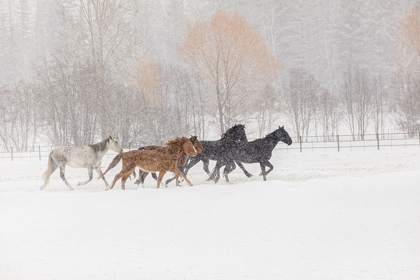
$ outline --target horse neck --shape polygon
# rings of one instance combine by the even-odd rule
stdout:
[[[106,154],[109,149],[109,144],[108,139],[106,139],[98,143],[90,145],[93,149],[95,153],[102,157]]]
[[[263,139],[266,141],[272,144],[274,148],[277,145],[280,140],[280,138],[276,136],[276,134],[274,133],[272,133],[268,135]]]
[[[168,150],[172,158],[173,155],[174,158],[178,158],[184,151],[183,152],[183,147],[178,145],[170,145],[169,147],[168,145]]]
[[[228,133],[230,134],[226,133],[223,134],[221,139],[219,140],[233,139],[234,137],[234,133],[230,132]]]

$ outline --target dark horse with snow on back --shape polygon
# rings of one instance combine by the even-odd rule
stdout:
[[[216,141],[200,141],[204,149],[201,153],[199,153],[194,157],[190,157],[188,162],[183,169],[183,173],[186,175],[190,169],[200,161],[204,162],[203,163],[203,168],[206,173],[210,176],[211,174],[209,168],[209,160],[218,160],[221,155],[223,146],[222,143],[229,143],[233,146],[235,142],[247,143],[247,139],[245,131],[245,125],[237,124],[227,130],[222,136],[222,138]],[[241,168],[247,177],[253,176],[246,170],[241,162],[235,160],[237,165]]]
[[[236,168],[234,161],[239,161],[245,163],[260,163],[261,171],[264,181],[266,181],[266,176],[273,170],[273,166],[269,161],[272,155],[273,150],[279,141],[286,143],[288,145],[292,145],[292,140],[287,132],[284,128],[279,126],[279,128],[266,136],[266,137],[249,142],[236,142],[229,139],[222,141],[221,146],[222,147],[219,151],[218,160],[214,169],[208,180],[213,180],[217,183],[220,177],[220,168],[225,165],[224,174],[228,183],[227,175]],[[269,167],[269,170],[265,171],[265,167]]]

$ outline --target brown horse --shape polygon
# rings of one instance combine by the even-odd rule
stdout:
[[[198,153],[201,153],[204,149],[202,145],[198,140],[198,136],[191,136],[189,139]],[[189,156],[185,153],[182,153],[178,160],[178,167],[181,171],[183,166],[185,166]],[[144,181],[147,176],[149,173],[148,172],[144,172],[140,170],[139,175],[139,177],[135,182],[137,185],[141,183],[144,187]],[[166,179],[165,185],[167,185],[176,178],[176,186],[179,186],[179,182],[178,180],[179,176],[174,176],[174,177],[167,180]],[[142,147],[138,149],[140,150],[156,150],[154,149],[161,147],[159,146],[145,146],[147,147]],[[153,178],[157,181],[157,177],[155,173],[152,173]],[[134,177],[136,176],[134,171],[133,173]]]
[[[116,176],[108,189],[112,189],[117,181],[122,177],[121,187],[124,191],[126,181],[133,172],[135,167],[139,167],[142,171],[149,172],[160,172],[157,181],[157,187],[158,189],[165,173],[169,171],[174,173],[176,176],[180,176],[191,186],[193,185],[180,170],[177,165],[178,159],[183,152],[189,155],[195,156],[197,152],[189,139],[185,137],[178,137],[174,139],[167,141],[166,146],[157,148],[154,150],[134,150],[117,155],[113,160],[107,170],[98,178],[102,178],[107,172],[118,164],[121,159],[123,160],[122,165],[122,170]]]

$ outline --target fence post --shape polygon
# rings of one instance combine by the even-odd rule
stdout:
[[[41,157],[40,146],[38,146],[39,158],[40,162],[41,161]]]
[[[13,147],[11,147],[11,159],[13,162]]]
[[[299,136],[300,146],[300,151],[302,154],[302,136]]]
[[[338,153],[340,150],[340,146],[339,135],[337,135],[337,143]]]
[[[377,147],[379,151],[380,148],[379,139],[379,135],[377,132],[376,136],[377,140]]]

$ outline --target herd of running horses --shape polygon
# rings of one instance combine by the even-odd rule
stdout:
[[[73,190],[65,177],[65,165],[75,168],[87,168],[89,179],[83,182],[79,182],[78,186],[88,184],[93,178],[93,169],[104,182],[107,189],[112,189],[117,181],[121,178],[121,187],[125,190],[125,182],[132,175],[136,176],[135,167],[139,168],[139,179],[134,183],[143,185],[147,174],[151,173],[157,181],[157,189],[162,184],[166,184],[175,179],[177,187],[179,183],[179,177],[183,178],[191,187],[192,183],[186,177],[190,168],[202,161],[204,170],[209,176],[208,180],[213,180],[216,184],[220,177],[220,169],[225,166],[223,173],[227,183],[229,183],[228,174],[236,168],[236,164],[241,168],[247,177],[253,176],[244,167],[242,163],[259,163],[264,182],[266,177],[273,169],[273,165],[269,162],[273,150],[280,141],[288,145],[292,145],[292,140],[284,127],[280,127],[263,138],[248,142],[245,131],[245,125],[240,124],[232,127],[225,132],[220,140],[214,141],[199,141],[196,136],[187,137],[180,137],[167,141],[165,146],[148,146],[126,152],[124,152],[119,142],[111,136],[98,143],[80,147],[60,147],[53,149],[49,155],[48,167],[43,176],[44,182],[41,191],[48,185],[51,174],[58,168],[60,169],[60,176],[69,189]],[[102,159],[109,149],[118,153],[103,174],[101,170]],[[109,186],[104,176],[108,171],[116,166],[122,159],[122,168]],[[168,172],[172,172],[176,176],[162,183],[163,176]],[[209,171],[209,160],[217,161],[213,172]]]

